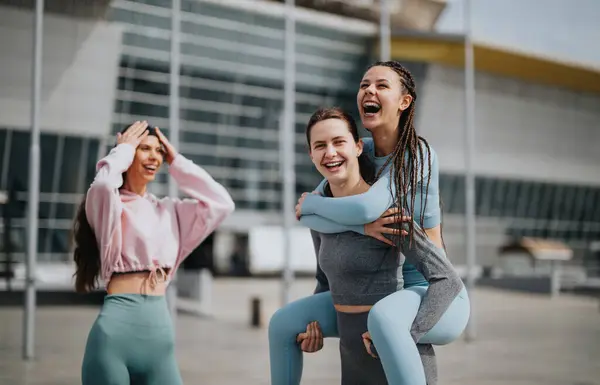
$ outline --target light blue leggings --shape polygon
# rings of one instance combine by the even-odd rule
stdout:
[[[411,326],[428,287],[415,286],[404,289],[390,295],[376,303],[370,311],[368,319],[368,329],[386,374],[389,385],[426,385],[425,375],[417,347],[410,333]],[[278,310],[271,319],[269,325],[269,336],[271,385],[300,385],[303,367],[303,355],[296,341],[296,335],[306,331],[306,325],[312,321],[319,321],[324,337],[338,337],[336,312],[330,292],[323,292],[295,301]],[[470,300],[464,287],[434,327],[418,340],[419,344],[445,345],[457,339],[464,331],[470,315]]]

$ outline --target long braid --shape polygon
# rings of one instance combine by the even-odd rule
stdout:
[[[411,74],[406,68],[396,61],[376,62],[369,67],[384,66],[392,69],[401,77],[401,84],[405,91],[411,95],[413,100],[407,109],[401,114],[398,125],[400,133],[399,140],[392,155],[379,171],[377,180],[389,163],[393,163],[389,170],[391,174],[390,183],[390,190],[395,183],[396,207],[408,210],[409,214],[414,217],[414,210],[417,186],[419,183],[424,184],[425,166],[423,160],[425,159],[424,146],[427,155],[432,154],[428,143],[423,137],[418,136],[414,125],[415,103],[417,98],[415,82]],[[421,211],[419,226],[423,228],[425,211],[427,203],[431,173],[427,172],[426,190],[421,189]],[[410,221],[408,234],[410,243],[412,245],[414,230],[414,221]],[[428,162],[428,170],[431,170],[431,156],[427,156]]]

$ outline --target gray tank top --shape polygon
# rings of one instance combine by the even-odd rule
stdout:
[[[390,294],[402,289],[403,285],[402,267],[404,258],[397,248],[391,247],[371,237],[352,232],[347,232],[332,234],[321,233],[311,230],[318,264],[317,271],[318,286],[316,292],[330,290],[335,304],[344,305],[372,305]]]

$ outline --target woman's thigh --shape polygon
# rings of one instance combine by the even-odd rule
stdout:
[[[269,338],[275,338],[295,341],[296,335],[307,330],[306,328],[309,323],[315,321],[319,322],[320,326],[325,337],[338,337],[336,312],[330,292],[324,292],[300,299],[290,303],[276,311],[269,323]]]

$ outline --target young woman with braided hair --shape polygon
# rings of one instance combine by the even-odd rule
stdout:
[[[296,209],[300,222],[313,230],[323,233],[341,233],[350,231],[371,236],[385,243],[392,243],[384,235],[396,235],[401,252],[405,237],[413,242],[416,229],[423,229],[433,244],[445,253],[441,232],[441,211],[439,206],[438,165],[436,154],[424,139],[417,135],[413,123],[416,95],[415,85],[410,72],[396,61],[374,63],[363,76],[357,98],[358,106],[363,126],[372,133],[373,139],[364,138],[363,154],[374,162],[378,170],[376,182],[366,193],[333,199],[322,195],[324,182],[318,186],[315,194],[303,194]],[[366,347],[380,357],[389,385],[434,385],[437,381],[436,362],[432,344],[441,345],[452,342],[461,334],[468,320],[470,309],[468,296],[462,283],[444,291],[435,291],[413,264],[405,263],[403,267],[404,288],[377,302],[368,313],[368,333],[363,336]],[[272,385],[299,384],[302,372],[302,351],[317,351],[322,345],[320,338],[337,336],[336,314],[330,294],[325,292],[292,303],[281,309],[272,317],[269,328]],[[385,225],[407,220],[407,235]],[[400,216],[401,210],[409,212],[412,217]],[[421,271],[428,266],[419,266]]]

